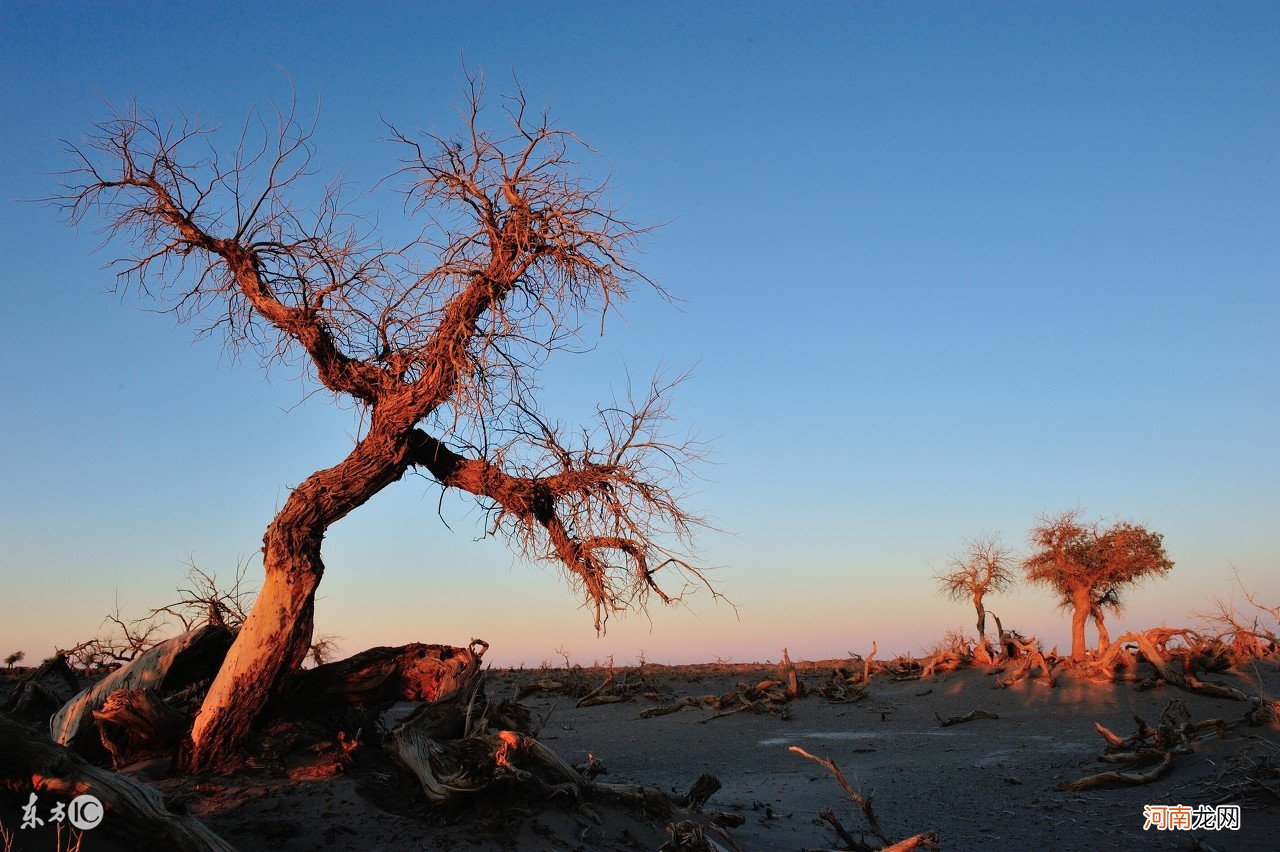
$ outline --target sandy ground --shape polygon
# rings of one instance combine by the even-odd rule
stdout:
[[[703,771],[718,776],[724,786],[706,806],[747,818],[732,834],[744,850],[836,849],[833,831],[816,813],[831,806],[855,832],[866,825],[827,770],[787,750],[791,744],[837,761],[854,787],[871,796],[885,831],[897,837],[933,829],[944,849],[1194,849],[1275,849],[1280,832],[1280,802],[1244,802],[1239,831],[1143,831],[1143,804],[1201,804],[1217,801],[1226,784],[1245,777],[1246,756],[1280,755],[1280,731],[1242,726],[1222,739],[1208,739],[1177,760],[1168,776],[1148,785],[1070,793],[1057,792],[1057,783],[1114,767],[1098,762],[1102,741],[1092,726],[1096,720],[1125,736],[1134,730],[1134,713],[1153,723],[1171,698],[1183,700],[1192,718],[1240,719],[1247,707],[1238,702],[1191,695],[1168,686],[1139,691],[1133,684],[1098,685],[1062,678],[1055,689],[1033,681],[996,690],[993,675],[969,669],[924,680],[899,681],[877,678],[862,702],[837,706],[813,694],[788,705],[790,719],[745,713],[711,720],[711,711],[689,708],[650,720],[636,717],[653,702],[643,699],[576,710],[572,697],[537,695],[523,699],[538,719],[547,719],[540,739],[572,764],[592,754],[609,768],[606,780],[644,783],[682,792]],[[326,779],[266,772],[256,777],[167,780],[157,784],[239,849],[656,849],[663,835],[639,821],[611,820],[599,827],[563,808],[529,809],[498,802],[456,814],[430,810],[414,783],[376,749],[364,749],[347,773]],[[772,672],[738,666],[731,672],[711,667],[651,670],[670,697],[719,693]],[[496,698],[511,697],[535,672],[492,672],[488,689]],[[942,728],[934,715],[958,716],[978,708],[1000,716]],[[1259,665],[1264,693],[1280,695],[1280,668]],[[1217,679],[1257,692],[1252,669],[1245,675],[1218,675]],[[19,837],[15,849],[54,848],[30,835]],[[89,835],[83,852],[111,848]],[[17,815],[5,809],[0,816],[11,827]],[[810,670],[804,679],[816,684],[819,670]]]
[[[934,829],[944,849],[1029,849],[1046,843],[1062,849],[1192,848],[1189,832],[1143,832],[1143,804],[1200,804],[1215,798],[1206,785],[1242,748],[1267,749],[1255,736],[1280,749],[1280,734],[1249,727],[1221,741],[1207,741],[1179,761],[1169,775],[1151,785],[1068,794],[1055,791],[1057,783],[1114,767],[1097,762],[1102,742],[1092,725],[1097,720],[1124,736],[1132,732],[1134,713],[1153,723],[1170,698],[1183,699],[1193,718],[1239,718],[1244,708],[1239,703],[1200,697],[1165,688],[1137,691],[1130,684],[1102,685],[1061,680],[1057,689],[1026,681],[1008,689],[993,689],[993,677],[967,670],[923,681],[874,681],[870,698],[855,705],[834,705],[813,697],[792,703],[790,720],[742,714],[701,723],[710,713],[695,710],[639,721],[632,705],[585,708],[557,707],[543,739],[575,760],[590,750],[609,767],[613,776],[683,789],[699,771],[715,773],[725,785],[708,806],[742,811],[749,820],[733,834],[744,848],[766,850],[832,848],[832,829],[815,817],[816,811],[833,806],[847,827],[863,827],[852,806],[826,770],[787,750],[791,744],[836,761],[854,787],[874,798],[875,809],[888,834],[902,836]],[[1275,849],[1280,827],[1280,803],[1245,809],[1240,831],[1195,832],[1218,849]],[[1000,718],[942,728],[933,715],[954,716],[979,708],[996,713]],[[731,689],[735,680],[722,678],[687,685],[686,694]],[[543,698],[529,703],[544,712],[555,704]],[[1275,695],[1276,673],[1272,667],[1265,677]]]

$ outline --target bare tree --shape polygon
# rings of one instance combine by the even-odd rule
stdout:
[[[1081,521],[1081,510],[1076,509],[1053,515],[1042,515],[1028,536],[1033,552],[1022,561],[1028,581],[1047,585],[1060,596],[1062,606],[1072,610],[1072,658],[1084,659],[1086,649],[1085,628],[1090,616],[1094,619],[1103,647],[1109,642],[1103,612],[1108,609],[1118,611],[1123,608],[1122,592],[1125,587],[1153,576],[1162,576],[1174,566],[1164,549],[1162,536],[1139,525],[1121,521],[1105,529],[1098,523],[1089,524]]]
[[[971,600],[976,609],[978,641],[985,645],[987,641],[985,632],[986,612],[984,605],[985,594],[1003,592],[1016,582],[1013,570],[1012,550],[1001,543],[998,534],[985,533],[966,541],[964,551],[958,555],[949,555],[946,568],[934,577],[941,594],[954,601]]]
[[[647,280],[629,265],[626,254],[645,229],[626,222],[606,202],[605,186],[578,176],[572,153],[584,146],[544,114],[531,114],[522,93],[503,99],[495,123],[482,110],[483,82],[471,76],[460,131],[450,137],[390,130],[404,157],[390,179],[401,183],[406,216],[423,230],[403,245],[385,246],[346,206],[335,182],[308,211],[300,203],[312,164],[311,130],[291,110],[277,111],[272,125],[254,118],[226,153],[215,130],[133,109],[113,116],[71,151],[79,160],[60,202],[73,223],[93,211],[105,217],[108,234],[133,246],[117,280],[238,351],[248,347],[269,363],[297,363],[334,397],[356,402],[362,427],[351,453],[296,486],[264,534],[264,579],[259,595],[206,698],[193,730],[192,766],[212,766],[234,754],[262,710],[301,664],[311,645],[314,598],[324,567],[320,546],[327,528],[416,467],[445,487],[473,494],[488,513],[490,531],[505,534],[524,555],[562,563],[601,630],[612,613],[645,605],[651,594],[670,604],[704,578],[686,559],[699,521],[680,502],[689,468],[706,450],[698,441],[668,437],[667,382],[655,380],[646,395],[598,410],[598,423],[575,438],[539,411],[536,396],[538,370],[553,352],[574,347],[587,323],[602,323],[609,309]]]
[[[148,618],[171,618],[185,632],[207,623],[220,625],[237,631],[245,621],[256,591],[247,586],[248,560],[239,560],[229,586],[223,586],[215,573],[201,568],[188,556],[186,576],[177,588],[178,600],[150,610]]]
[[[1257,590],[1246,586],[1237,569],[1233,566],[1233,575],[1252,611],[1241,611],[1234,602],[1227,602],[1220,598],[1213,599],[1217,611],[1199,616],[1209,630],[1213,631],[1214,639],[1228,647],[1235,662],[1266,657],[1280,651],[1280,605],[1270,606],[1260,601]]]
[[[57,652],[78,668],[93,670],[118,667],[130,662],[178,632],[186,632],[205,624],[215,624],[237,631],[245,619],[254,593],[246,584],[248,560],[240,560],[229,586],[222,585],[215,573],[200,568],[188,557],[186,575],[177,588],[178,598],[173,602],[151,609],[139,617],[126,616],[118,600],[112,612],[105,617],[99,635]]]

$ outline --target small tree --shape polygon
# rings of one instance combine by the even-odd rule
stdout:
[[[1029,533],[1029,541],[1033,551],[1023,562],[1028,581],[1047,585],[1060,596],[1062,606],[1072,610],[1072,659],[1083,659],[1086,649],[1085,626],[1091,616],[1099,632],[1100,644],[1104,647],[1109,641],[1103,613],[1107,609],[1118,611],[1124,606],[1121,594],[1124,587],[1150,577],[1167,573],[1174,565],[1164,550],[1162,535],[1130,522],[1119,522],[1105,529],[1098,523],[1088,524],[1081,521],[1079,508],[1054,515],[1043,515]]]
[[[949,556],[946,569],[934,576],[941,594],[954,601],[971,600],[977,613],[977,631],[979,642],[986,644],[985,630],[986,612],[983,601],[986,594],[1004,591],[1016,581],[1013,571],[1012,550],[1000,543],[999,534],[984,534],[966,541],[963,553]]]
[[[25,659],[25,652],[21,650],[12,653],[3,659],[7,668],[11,668],[16,664]]]

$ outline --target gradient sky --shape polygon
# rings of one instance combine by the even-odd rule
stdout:
[[[687,303],[676,309],[642,292],[589,356],[562,358],[547,376],[549,410],[567,421],[588,419],[594,402],[659,367],[695,369],[673,406],[685,426],[715,439],[717,460],[691,503],[725,531],[702,536],[702,559],[738,611],[708,600],[615,623],[601,639],[553,570],[516,561],[499,541],[485,540],[465,501],[444,503],[450,530],[436,517],[437,491],[422,477],[395,484],[330,531],[316,624],[350,652],[379,643],[492,641],[495,662],[538,664],[561,646],[576,660],[776,659],[784,645],[797,657],[920,650],[973,613],[935,597],[929,575],[966,536],[994,530],[1019,547],[1037,513],[1080,505],[1093,517],[1130,517],[1163,532],[1176,569],[1138,596],[1113,630],[1186,620],[1232,589],[1231,567],[1279,599],[1280,365],[1280,5],[1259,3],[726,5],[642,4],[40,4],[0,4],[0,250],[4,298],[0,321],[0,654],[22,647],[34,658],[92,635],[117,596],[127,612],[167,602],[188,556],[223,575],[260,548],[262,531],[289,488],[349,449],[353,414],[313,398],[284,372],[270,375],[107,290],[111,256],[90,227],[68,228],[43,204],[68,162],[59,145],[106,115],[103,101],[195,114],[234,126],[254,104],[288,97],[291,77],[308,112],[318,104],[318,168],[367,189],[395,163],[381,123],[451,129],[464,59],[499,92],[517,75],[531,96],[602,153],[585,168],[612,171],[616,196],[633,220],[668,223],[650,238],[638,265]],[[1027,590],[988,603],[1007,623],[1065,646],[1067,625],[1045,591]],[[395,199],[377,195],[372,209],[392,227],[400,217]]]

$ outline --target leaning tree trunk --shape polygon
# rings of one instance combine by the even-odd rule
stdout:
[[[347,457],[336,466],[313,474],[294,490],[264,535],[264,581],[254,604],[212,684],[192,727],[191,769],[214,768],[233,759],[259,717],[280,694],[288,678],[298,670],[310,648],[315,594],[324,569],[320,551],[326,529],[403,474],[407,467],[407,429],[391,429],[375,409],[370,430]]]
[[[1086,643],[1085,632],[1087,621],[1093,608],[1088,588],[1074,590],[1072,597],[1072,651],[1071,655],[1073,660],[1084,660],[1086,652]]]

